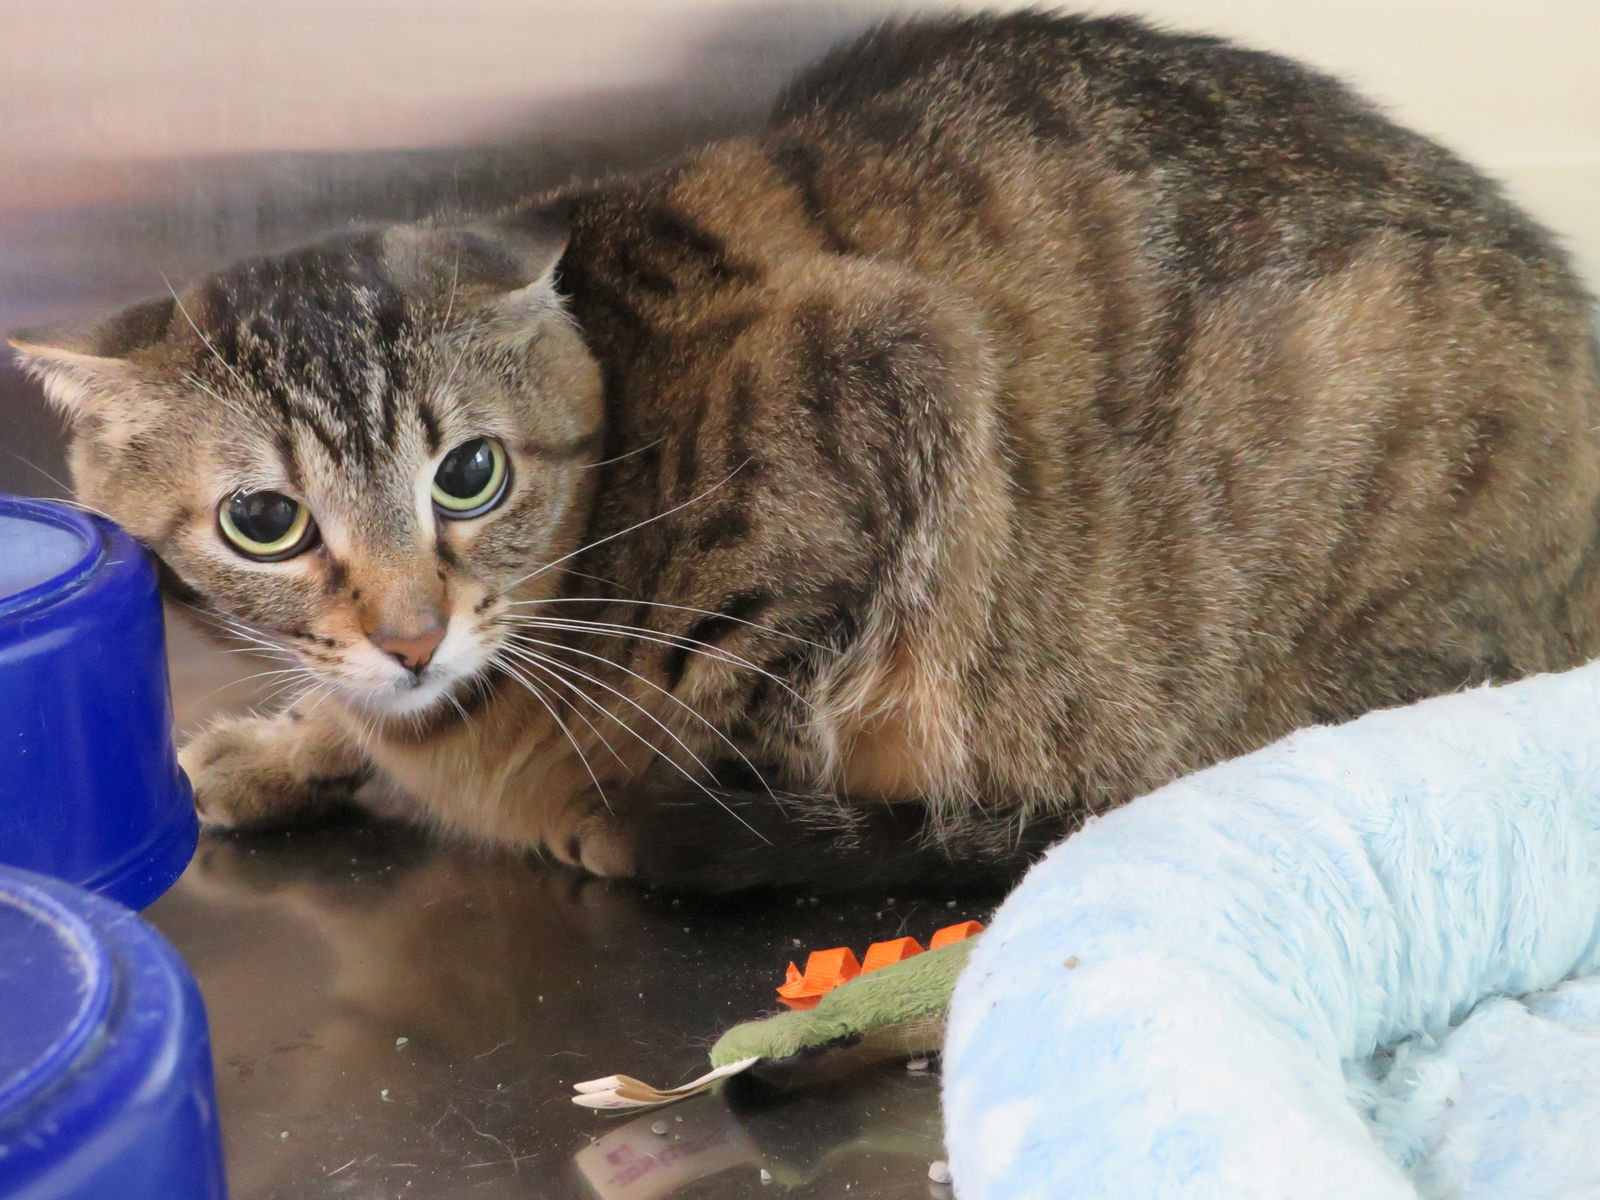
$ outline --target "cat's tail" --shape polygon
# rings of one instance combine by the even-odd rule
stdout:
[[[832,795],[799,795],[753,790],[718,790],[718,804],[704,794],[681,793],[653,798],[635,843],[639,881],[662,891],[708,895],[747,891],[788,891],[813,896],[856,892],[947,893],[1008,889],[1047,848],[1071,831],[1077,819],[1063,813],[981,816],[975,813],[940,821],[929,806],[915,802],[875,803],[841,799]]]

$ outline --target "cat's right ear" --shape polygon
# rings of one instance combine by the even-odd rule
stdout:
[[[94,323],[70,322],[13,331],[7,338],[22,369],[41,383],[49,399],[75,423],[96,409],[107,396],[126,390],[131,381],[130,360],[141,351],[157,345],[166,337],[176,310],[176,301],[170,295],[130,306],[107,318]]]
[[[387,268],[396,282],[410,290],[432,293],[441,289],[495,294],[518,290],[549,279],[566,245],[569,231],[562,210],[556,206],[526,209],[465,224],[424,223],[392,226],[383,233],[383,252]]]
[[[554,271],[567,243],[567,226],[557,208],[523,210],[509,215],[459,226],[410,225],[393,227],[384,234],[384,255],[391,276],[407,290],[430,297],[443,307],[461,314],[467,304],[489,309],[502,327],[536,321],[559,306],[553,284]]]

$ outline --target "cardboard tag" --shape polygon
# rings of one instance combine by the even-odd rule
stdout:
[[[621,1110],[653,1107],[672,1103],[710,1090],[716,1083],[746,1070],[759,1061],[759,1057],[751,1057],[710,1071],[687,1083],[674,1088],[660,1089],[629,1076],[615,1075],[574,1084],[573,1102],[584,1107],[607,1110]]]

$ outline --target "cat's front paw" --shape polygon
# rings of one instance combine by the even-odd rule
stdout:
[[[787,820],[775,797],[722,793],[710,796],[671,787],[641,789],[615,808],[598,802],[574,812],[572,821],[549,843],[556,859],[601,878],[628,879],[655,889],[688,894],[717,894],[793,883],[792,872],[780,869],[792,846],[804,840]],[[801,847],[793,852],[803,861],[808,851]]]
[[[247,831],[315,822],[352,805],[354,794],[371,772],[362,764],[341,761],[300,740],[317,732],[304,729],[291,719],[281,716],[272,718],[230,718],[211,725],[193,736],[180,751],[179,760],[194,787],[197,813],[208,828]]]
[[[636,840],[639,831],[637,825],[620,819],[604,807],[596,806],[577,818],[569,827],[552,838],[550,844],[551,852],[560,861],[599,878],[631,878],[638,874],[640,859]]]

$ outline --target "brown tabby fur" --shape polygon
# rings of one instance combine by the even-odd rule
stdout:
[[[1600,649],[1600,381],[1587,298],[1551,239],[1470,167],[1302,67],[1211,39],[1158,34],[1135,22],[1027,14],[886,27],[798,78],[762,135],[715,144],[653,174],[568,191],[481,228],[367,234],[236,269],[85,335],[21,336],[28,361],[77,420],[77,486],[153,547],[192,595],[334,679],[372,628],[432,610],[475,628],[489,657],[445,699],[404,717],[349,696],[211,730],[185,751],[206,812],[221,825],[274,823],[345,794],[375,766],[437,824],[495,842],[542,847],[591,870],[702,888],[967,878],[988,866],[1007,871],[1076,819],[1305,724],[1585,661]],[[498,512],[439,535],[369,514],[293,567],[254,568],[226,560],[208,515],[241,477],[208,475],[199,446],[243,436],[241,419],[284,470],[272,476],[333,527],[353,488],[405,510],[431,452],[492,429],[512,448],[517,489]],[[555,216],[570,236],[552,281],[544,226]],[[328,318],[287,326],[277,320],[298,303]],[[379,400],[350,382],[380,364]],[[178,384],[180,369],[244,411]],[[583,339],[554,311],[553,286]]]

